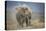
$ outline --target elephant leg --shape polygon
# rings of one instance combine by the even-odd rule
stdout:
[[[26,26],[28,26],[28,19],[26,17]]]

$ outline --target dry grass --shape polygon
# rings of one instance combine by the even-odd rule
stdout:
[[[31,22],[33,28],[43,28],[44,27],[44,23],[42,22],[38,22],[41,20],[37,19]]]
[[[13,21],[9,22],[8,20],[7,26],[7,30],[14,30],[19,29],[23,29],[32,28],[30,29],[34,28],[32,29],[39,28],[44,28],[44,23],[43,22],[39,22],[39,19],[35,19],[37,20],[31,21],[31,26],[25,27],[22,28],[22,27],[18,25],[16,21]],[[25,25],[25,24],[24,23],[24,25]]]

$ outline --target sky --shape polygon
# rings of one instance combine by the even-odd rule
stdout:
[[[44,3],[39,3],[27,2],[15,1],[8,1],[7,4],[7,8],[13,8],[14,6],[21,5],[25,4],[32,8],[32,11],[41,12],[45,11],[44,10]]]

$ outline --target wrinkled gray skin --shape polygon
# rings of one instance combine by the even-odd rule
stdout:
[[[16,18],[20,26],[21,25],[23,28],[23,23],[26,22],[26,26],[29,26],[31,22],[30,19],[31,21],[31,13],[30,13],[27,15],[23,14],[25,15],[18,13],[16,13]]]

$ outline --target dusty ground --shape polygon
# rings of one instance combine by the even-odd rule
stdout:
[[[15,30],[26,29],[34,29],[39,28],[37,29],[42,28],[44,28],[44,23],[43,22],[39,22],[39,20],[37,19],[33,21],[31,21],[31,26],[26,27],[26,24],[24,22],[24,27],[23,28],[19,25],[17,21],[13,21],[11,20],[12,21],[7,21],[7,30]]]

